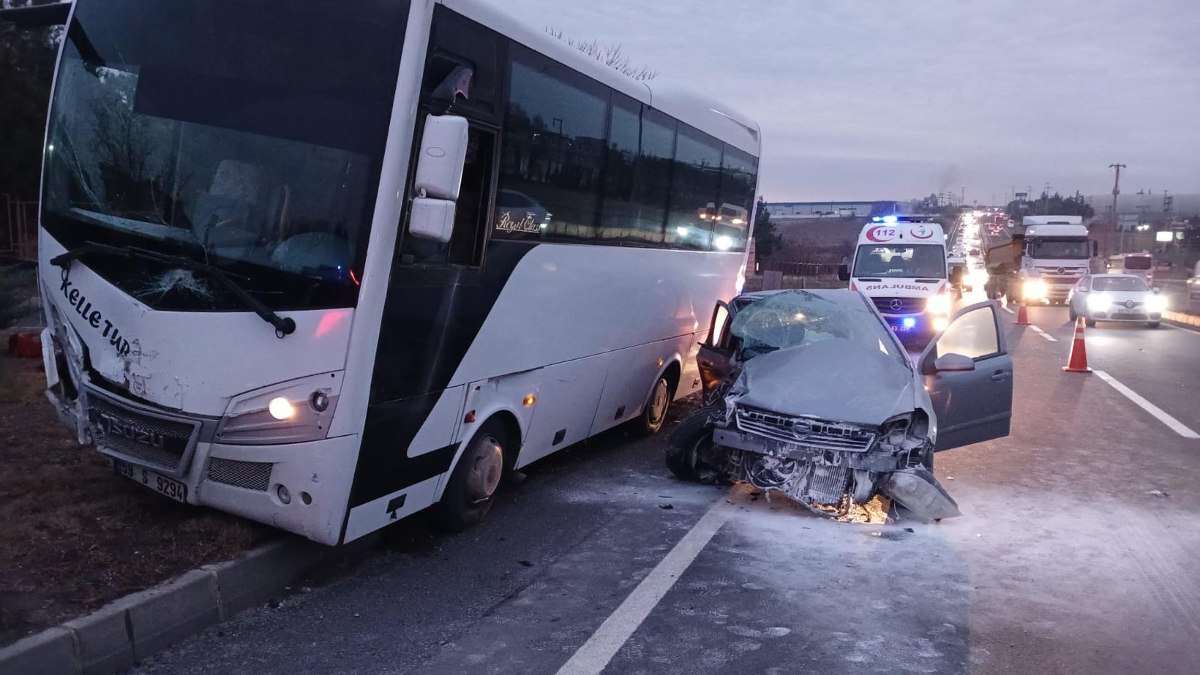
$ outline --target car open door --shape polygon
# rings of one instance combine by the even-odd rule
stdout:
[[[731,307],[725,301],[718,301],[715,307],[710,321],[708,334],[698,350],[697,362],[705,398],[729,375],[729,361],[732,354],[729,344],[729,328],[732,318]]]
[[[941,451],[1009,435],[1012,412],[1013,367],[998,317],[996,302],[984,302],[965,307],[956,313],[944,331],[927,346],[918,363],[937,418],[937,436],[935,451]]]

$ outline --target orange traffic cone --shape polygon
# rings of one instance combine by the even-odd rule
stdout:
[[[1091,373],[1092,369],[1088,367],[1084,334],[1084,318],[1081,316],[1077,318],[1074,338],[1070,352],[1067,366],[1062,369],[1067,372]]]
[[[1027,306],[1023,300],[1019,306],[1015,325],[1030,325],[1027,313]]]

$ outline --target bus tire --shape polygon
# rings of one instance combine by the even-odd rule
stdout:
[[[503,425],[494,420],[489,420],[475,434],[468,443],[446,486],[441,499],[435,509],[436,523],[443,529],[453,532],[462,531],[480,522],[490,509],[505,469],[505,458],[507,439]]]
[[[638,419],[637,428],[640,433],[647,436],[655,434],[661,430],[666,420],[674,393],[674,387],[666,372],[656,381],[643,407],[642,413]]]

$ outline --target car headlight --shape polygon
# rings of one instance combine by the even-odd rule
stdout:
[[[296,443],[322,439],[327,436],[342,384],[342,372],[336,372],[312,376],[277,384],[233,397],[217,429],[215,441],[219,443],[234,443],[251,445]]]
[[[978,286],[983,286],[988,282],[989,278],[988,272],[985,269],[977,268],[972,270],[970,275],[973,285]]]
[[[944,315],[949,314],[952,308],[952,300],[948,294],[940,294],[928,298],[925,309],[926,313],[933,314],[939,314]]]
[[[1036,278],[1029,278],[1024,281],[1023,287],[1023,296],[1027,299],[1037,300],[1045,298],[1047,293],[1047,285],[1042,279]]]
[[[1112,297],[1105,294],[1092,294],[1087,299],[1087,307],[1090,312],[1106,312],[1112,307]]]
[[[1159,295],[1155,295],[1148,298],[1146,302],[1146,306],[1149,312],[1154,313],[1161,313],[1166,311],[1169,307],[1169,303],[1167,298]]]

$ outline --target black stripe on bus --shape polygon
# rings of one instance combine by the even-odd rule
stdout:
[[[535,244],[493,241],[489,246],[483,269],[446,266],[396,265],[391,278],[382,318],[371,396],[348,507],[353,508],[408,487],[449,470],[456,445],[409,458],[408,449],[471,346],[516,267]]]

